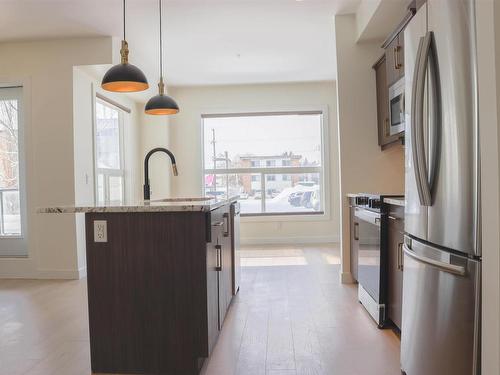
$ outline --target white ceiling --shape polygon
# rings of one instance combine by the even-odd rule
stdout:
[[[336,75],[333,18],[334,14],[355,12],[360,0],[164,0],[164,40],[165,76],[169,85],[237,84],[246,83],[313,81],[334,79]],[[121,37],[122,29],[122,0],[0,0],[0,41],[30,40],[35,39],[106,35]],[[129,42],[131,62],[140,66],[145,71],[152,86],[158,81],[158,0],[127,0],[127,38]]]

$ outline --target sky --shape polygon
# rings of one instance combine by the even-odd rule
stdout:
[[[286,115],[264,116],[248,116],[207,118],[203,118],[204,130],[204,143],[205,163],[208,168],[213,167],[212,129],[215,129],[216,147],[217,156],[227,151],[230,159],[234,160],[236,155],[250,154],[255,155],[279,155],[285,152],[291,152],[301,155],[309,161],[316,161],[321,164],[321,114],[293,115]]]

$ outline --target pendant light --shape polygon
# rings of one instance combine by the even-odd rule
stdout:
[[[107,91],[118,92],[133,92],[142,91],[148,89],[149,87],[146,76],[144,74],[139,68],[133,65],[128,63],[128,55],[129,53],[128,44],[125,37],[125,22],[126,18],[125,15],[126,7],[125,0],[123,0],[123,39],[121,43],[121,48],[120,52],[121,56],[121,63],[110,68],[105,74],[102,80],[101,87]]]
[[[158,86],[159,90],[159,94],[153,97],[146,103],[145,110],[145,114],[156,115],[170,115],[175,114],[179,112],[179,108],[177,104],[174,99],[169,96],[165,94],[165,87],[163,79],[163,75],[162,38],[162,0],[159,0],[159,4],[160,26],[159,30],[160,32],[159,38],[160,46],[159,51],[160,59],[159,64],[160,76]]]

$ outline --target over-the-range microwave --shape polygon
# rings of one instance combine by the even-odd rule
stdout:
[[[390,136],[403,132],[405,129],[405,82],[403,77],[391,86],[389,88],[389,127],[388,132]]]

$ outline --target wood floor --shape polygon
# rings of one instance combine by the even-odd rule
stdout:
[[[399,339],[389,330],[379,330],[356,299],[356,286],[339,284],[339,250],[330,246],[303,247],[280,246],[263,248],[253,247],[244,249],[241,290],[234,300],[213,355],[201,372],[205,375],[399,375]],[[90,375],[90,368],[85,281],[0,280],[0,375]]]

